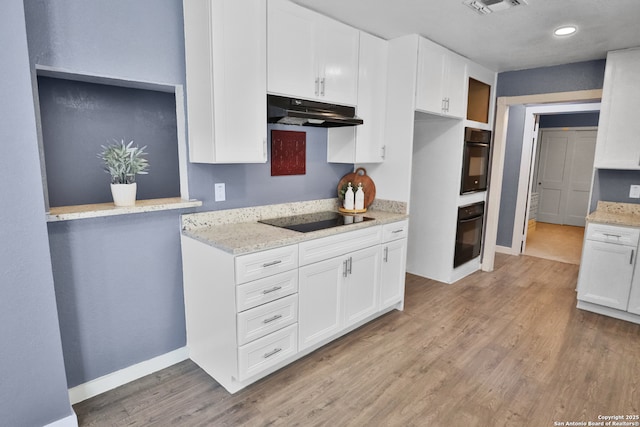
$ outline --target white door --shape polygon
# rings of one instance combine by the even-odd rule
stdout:
[[[267,41],[267,92],[277,94],[312,99],[317,97],[316,90],[318,86],[314,81],[318,76],[318,67],[315,40],[315,33],[316,29],[315,16],[313,12],[284,0],[270,0],[268,4]],[[246,52],[238,52],[240,56]]]
[[[570,173],[569,175],[567,197],[563,223],[567,225],[579,226],[584,227],[586,215],[588,214],[589,196],[593,169],[597,132],[596,130],[575,130],[573,136],[573,140],[572,149],[569,160],[572,162],[569,168]]]
[[[349,326],[356,323],[377,312],[378,306],[379,289],[380,277],[379,273],[380,259],[380,247],[377,245],[372,247],[360,250],[348,255],[348,274],[344,283],[345,327]]]
[[[326,18],[319,17],[318,31],[316,49],[321,62],[318,70],[320,80],[319,84],[320,100],[338,104],[357,105],[358,92],[359,31],[342,23]]]
[[[298,293],[299,313],[298,321],[299,331],[299,349],[302,350],[315,344],[333,335],[341,330],[341,318],[342,314],[341,305],[342,301],[341,297],[343,280],[346,273],[345,257],[339,257],[300,267],[299,272],[299,289]]]
[[[580,226],[585,226],[585,218],[588,212],[588,199],[595,148],[596,130],[541,130],[540,150],[537,189],[539,196],[539,205],[537,219],[542,222]]]
[[[584,301],[621,310],[627,310],[634,266],[635,248],[628,246],[586,240],[583,252],[578,283],[578,300]]]
[[[404,295],[406,263],[406,249],[407,239],[400,239],[384,244],[382,248],[383,252],[382,256],[380,289],[380,310],[402,301]]]

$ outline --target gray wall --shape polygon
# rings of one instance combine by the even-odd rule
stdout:
[[[606,59],[596,60],[555,66],[499,73],[496,93],[498,97],[507,96],[517,96],[547,93],[597,89],[602,88]]]
[[[640,204],[640,199],[629,198],[630,185],[640,185],[640,171],[636,170],[614,170],[600,169],[596,171],[594,179],[593,193],[590,205],[590,211],[595,210],[598,200],[614,202],[618,202]]]
[[[184,346],[185,340],[179,237],[179,211],[76,221],[49,225],[56,294],[60,311],[60,321],[67,376],[70,387]],[[182,0],[109,0],[52,2],[47,0],[31,0],[25,3],[31,62],[77,72],[173,85],[185,83]],[[353,165],[326,165],[326,131],[312,129],[307,136],[307,176],[269,177],[267,165],[210,165],[190,164],[188,168],[190,196],[204,201],[201,211],[333,197],[339,178],[353,169]],[[226,182],[227,202],[213,202],[215,182]]]
[[[597,127],[599,119],[599,112],[589,112],[587,113],[555,114],[543,115],[540,116],[539,125],[540,128],[553,128],[576,127]]]
[[[2,70],[0,85],[3,101],[0,105],[0,140],[4,146],[0,160],[0,193],[2,200],[0,211],[0,335],[3,342],[0,348],[0,424],[7,426],[41,426],[64,418],[72,414],[67,392],[47,238],[37,142],[37,137],[28,59],[23,0],[5,0],[0,3],[0,51]]]
[[[517,96],[547,93],[595,89],[601,89],[603,85],[605,60],[598,60],[558,66],[500,73],[497,82],[497,96]],[[501,200],[498,227],[497,245],[511,247],[517,197],[517,190],[519,175],[525,115],[525,106],[510,106],[509,111],[509,122],[506,140],[504,172],[503,180],[501,184]]]

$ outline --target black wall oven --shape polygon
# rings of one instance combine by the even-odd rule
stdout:
[[[462,174],[460,194],[464,194],[479,191],[484,191],[487,189],[490,149],[491,131],[465,127],[464,153],[462,169]]]
[[[454,259],[454,268],[459,266],[479,256],[481,251],[483,226],[484,202],[480,202],[464,206],[458,208],[457,226]]]

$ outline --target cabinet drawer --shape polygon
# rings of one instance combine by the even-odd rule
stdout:
[[[297,353],[297,324],[293,324],[239,348],[238,352],[239,362],[239,381],[242,381],[264,370]]]
[[[640,235],[640,231],[639,229],[600,224],[589,223],[587,229],[585,239],[595,241],[631,246],[637,246]]]
[[[404,220],[402,221],[383,225],[382,238],[383,242],[387,242],[407,237],[408,233],[408,220]]]
[[[342,255],[351,252],[381,243],[382,230],[382,226],[374,226],[358,230],[334,235],[300,243],[299,248],[300,265],[306,265]]]
[[[291,245],[283,247],[239,256],[235,258],[235,272],[236,284],[240,284],[290,270],[298,267],[298,245]]]
[[[298,304],[298,296],[295,294],[243,312],[237,315],[237,323],[238,345],[243,345],[296,322],[297,322]]]
[[[240,285],[236,287],[236,295],[237,311],[241,312],[278,299],[297,292],[298,288],[298,271],[296,269]]]

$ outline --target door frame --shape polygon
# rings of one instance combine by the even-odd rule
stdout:
[[[528,197],[531,192],[532,186],[532,176],[534,169],[532,160],[536,149],[538,129],[535,128],[536,116],[545,114],[589,112],[600,111],[601,102],[594,102],[592,103],[576,103],[572,104],[562,103],[555,103],[550,105],[527,107],[525,110],[525,122],[522,145],[523,144],[520,168],[514,225],[512,239],[511,253],[515,255],[521,254],[523,236],[526,235],[527,227],[526,221],[528,216],[527,208],[528,202]]]
[[[496,104],[496,109],[492,159],[491,164],[490,183],[494,183],[490,187],[487,195],[486,224],[484,240],[484,250],[481,267],[482,271],[493,271],[495,259],[498,224],[504,165],[509,107],[513,105],[546,104],[552,104],[578,102],[600,101],[602,94],[602,89],[587,90],[507,97],[498,97]],[[531,130],[527,134],[525,126],[525,135],[531,136]],[[520,197],[520,183],[519,187],[518,200]],[[522,172],[519,179],[522,181]],[[529,174],[525,174],[527,180]],[[524,186],[526,190],[526,180]]]

